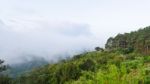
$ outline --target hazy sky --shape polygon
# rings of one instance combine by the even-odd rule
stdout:
[[[110,36],[114,36],[118,33],[122,33],[131,31],[136,30],[142,27],[149,26],[150,18],[150,13],[149,8],[150,10],[149,0],[0,0],[0,58],[6,59],[8,61],[21,57],[20,55],[32,54],[47,57],[50,59],[54,59],[55,56],[64,53],[75,53],[81,50],[86,49],[91,49],[98,45],[103,47],[106,41]]]

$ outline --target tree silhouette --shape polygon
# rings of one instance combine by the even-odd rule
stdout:
[[[99,47],[96,47],[95,50],[98,51],[104,51],[104,49]]]
[[[7,67],[5,66],[7,65],[3,65],[4,61],[0,59],[0,72],[5,71]]]

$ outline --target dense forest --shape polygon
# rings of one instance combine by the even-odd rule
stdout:
[[[130,32],[132,33],[119,34],[115,37],[114,38],[112,37],[109,38],[105,46],[107,50],[123,48],[124,50],[125,48],[128,49],[133,50],[134,48],[134,50],[143,54],[150,54],[150,26],[147,27],[143,29],[139,29],[138,31]]]
[[[47,65],[37,68],[33,69],[30,71],[18,76],[14,78],[9,77],[9,75],[7,75],[3,74],[3,71],[7,69],[7,66],[3,65],[4,61],[0,61],[0,84],[150,84],[150,27],[147,27],[143,29],[139,29],[138,31],[130,32],[132,33],[118,34],[117,36],[109,38],[105,46],[105,49],[98,47],[95,48],[95,51],[89,52],[84,52],[81,54],[73,56],[73,58],[61,60],[59,62],[51,64],[47,64]]]

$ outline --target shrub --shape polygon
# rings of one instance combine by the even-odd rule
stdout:
[[[80,65],[79,66],[82,70],[91,71],[95,71],[95,64],[93,60],[89,59],[88,59],[85,61]]]

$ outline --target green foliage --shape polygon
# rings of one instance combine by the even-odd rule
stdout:
[[[109,38],[106,44],[105,48],[107,49],[102,52],[98,51],[102,49],[98,47],[95,47],[96,51],[90,52],[86,52],[82,54],[76,55],[71,59],[66,59],[54,64],[50,64],[39,68],[37,68],[18,77],[13,81],[13,84],[150,84],[150,56],[147,54],[150,54],[150,27],[145,27],[147,28],[141,29],[139,30],[134,32],[122,34],[118,34],[117,36],[113,38]]]
[[[71,63],[70,64],[66,64],[62,66],[64,67],[59,68],[57,72],[56,71],[56,76],[58,83],[62,84],[63,83],[66,81],[73,80],[77,80],[80,75],[81,71],[80,70],[75,64]]]
[[[11,84],[12,83],[12,79],[8,76],[4,75],[0,75],[0,84]]]
[[[114,51],[110,52],[110,51],[105,52],[93,51],[95,52],[90,52],[78,55],[75,56],[78,56],[68,60],[65,60],[65,62],[59,62],[55,64],[50,64],[40,68],[35,69],[15,79],[16,80],[12,82],[15,84],[149,84],[150,80],[150,62],[149,60],[150,56],[143,56],[142,54],[134,53],[124,54],[117,51],[116,52]]]
[[[105,44],[106,49],[112,50],[118,48],[116,49],[121,48],[125,49],[124,50],[123,52],[126,54],[127,54],[131,52],[133,52],[133,50],[140,52],[144,54],[150,54],[150,36],[149,38],[150,34],[150,26],[147,27],[143,29],[139,29],[138,31],[130,32],[132,33],[118,34],[116,37],[112,38],[112,37],[108,39],[106,45]]]
[[[80,69],[87,71],[95,71],[95,64],[93,60],[91,59],[86,59],[88,60],[84,61],[83,62],[80,66],[79,64]]]

